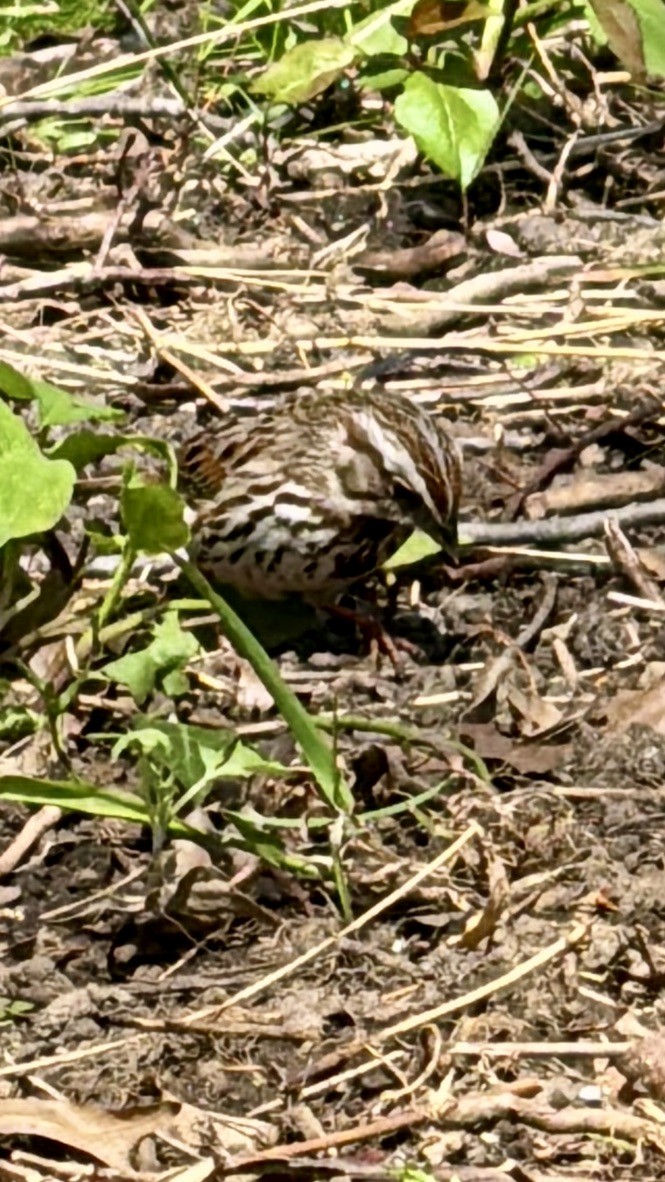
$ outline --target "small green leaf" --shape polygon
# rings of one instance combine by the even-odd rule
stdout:
[[[174,449],[168,441],[139,435],[115,433],[104,434],[84,428],[70,434],[48,449],[48,458],[68,460],[79,472],[89,464],[95,463],[108,455],[114,454],[124,448],[131,449],[154,456],[166,464],[170,483],[175,487],[177,480],[177,463]]]
[[[124,538],[116,534],[106,533],[103,527],[106,523],[102,523],[97,520],[91,522],[84,527],[85,533],[94,547],[96,554],[102,556],[112,555],[116,556],[122,553],[124,546]]]
[[[176,612],[168,612],[160,623],[155,626],[151,643],[142,651],[129,653],[118,659],[107,663],[101,670],[106,677],[127,687],[137,703],[141,705],[153,690],[159,678],[165,679],[182,669],[198,650],[198,643],[193,635],[182,630]],[[189,682],[182,676],[179,682],[171,682],[170,689],[163,683],[167,693],[186,692]]]
[[[0,548],[10,539],[24,537],[50,529],[57,524],[71,500],[75,477],[74,468],[65,461],[50,461],[43,455],[21,419],[13,414],[5,404],[0,401]]]
[[[200,792],[210,781],[225,778],[245,778],[258,772],[265,772],[277,775],[288,775],[288,770],[278,762],[266,760],[239,740],[233,731],[215,730],[181,723],[150,719],[143,716],[137,719],[134,730],[120,737],[113,748],[113,758],[127,751],[133,751],[148,758],[154,766],[167,770],[184,789],[196,788]]]
[[[171,671],[165,674],[162,679],[162,684],[165,694],[172,698],[177,698],[182,696],[187,693],[190,687],[188,679],[183,670],[178,668]]]
[[[458,180],[463,189],[467,188],[480,169],[500,124],[500,115],[495,99],[489,90],[458,88],[435,82],[423,73],[414,73],[408,80],[402,93],[395,101],[395,118],[415,140],[418,148],[448,176]]]
[[[128,654],[114,661],[107,663],[100,671],[111,681],[126,686],[137,704],[142,704],[154,688],[157,672],[147,649],[141,652]]]
[[[32,133],[36,139],[42,141],[52,147],[55,152],[82,151],[91,147],[96,143],[99,137],[99,131],[94,129],[88,121],[80,120],[67,121],[55,118],[48,118],[39,121],[32,127]]]
[[[103,435],[91,430],[84,429],[73,433],[48,450],[49,458],[67,460],[79,472],[89,464],[96,463],[108,455],[115,453],[122,444],[124,437],[115,435]]]
[[[393,570],[401,567],[413,565],[440,551],[442,547],[421,530],[416,530],[404,543],[383,565],[384,570]]]
[[[4,362],[0,362],[0,390],[9,398],[24,401],[37,401],[40,408],[40,426],[45,427],[69,424],[82,421],[114,421],[125,417],[122,411],[95,404],[77,396],[72,395],[48,382],[27,377],[12,366]]]
[[[393,22],[393,17],[407,17],[413,6],[413,0],[397,0],[397,2],[388,5],[371,14],[352,27],[344,39],[350,45],[369,57],[387,54],[403,57],[409,47],[407,38],[398,32]]]
[[[121,514],[130,540],[135,549],[150,554],[173,551],[185,545],[189,538],[189,531],[184,519],[185,504],[179,494],[172,488],[163,484],[144,484],[138,476],[130,475],[123,488],[121,496]]]
[[[340,39],[333,37],[303,42],[285,53],[281,59],[267,68],[251,87],[253,93],[261,94],[282,103],[295,104],[304,102],[323,92],[330,85],[356,60],[356,50]]]
[[[35,732],[40,724],[41,719],[39,715],[23,706],[8,706],[0,710],[0,740],[13,743],[24,737]]]
[[[29,1013],[35,1008],[34,1003],[17,999],[12,1000],[6,997],[0,997],[0,1025],[3,1026],[9,1025],[12,1021]]]

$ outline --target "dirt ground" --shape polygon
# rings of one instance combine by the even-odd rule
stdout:
[[[229,839],[221,859],[185,839],[160,845],[145,825],[0,801],[0,1174],[8,1179],[269,1177],[540,1182],[665,1178],[665,869],[665,599],[665,436],[661,394],[663,363],[663,94],[652,88],[637,110],[618,86],[574,128],[565,84],[560,119],[523,126],[529,151],[503,134],[463,204],[454,185],[370,134],[350,169],[333,137],[269,141],[259,180],[229,179],[205,154],[189,120],[135,119],[129,147],[48,153],[26,124],[5,130],[0,214],[2,361],[124,412],[123,433],[179,441],[188,427],[292,389],[368,383],[406,391],[448,422],[465,455],[459,565],[402,567],[376,593],[390,636],[410,642],[397,669],[368,651],[353,627],[321,617],[297,636],[275,631],[285,620],[263,615],[263,636],[287,682],[314,717],[326,720],[355,801],[355,819],[336,828],[268,695],[204,611],[186,621],[201,646],[176,694],[159,684],[139,708],[128,691],[95,675],[106,660],[145,646],[154,612],[191,594],[170,561],[155,559],[134,569],[117,614],[120,627],[51,726],[47,705],[72,682],[71,650],[112,578],[100,552],[90,553],[56,606],[38,619],[8,621],[3,638],[0,773],[142,791],[142,764],[112,747],[138,715],[231,731],[294,774],[229,778],[214,785],[192,820]],[[91,520],[117,532],[120,456],[87,466],[57,536],[72,561]],[[279,822],[288,849],[312,871],[290,869],[236,840],[231,814]],[[17,94],[39,79],[28,52],[1,62],[0,81],[14,68]],[[26,566],[37,585],[58,566],[43,541],[32,546]],[[42,721],[21,735],[7,721],[28,710]],[[331,869],[337,858],[349,893],[346,912]],[[346,96],[328,98],[327,126]],[[596,128],[627,133],[599,144]]]

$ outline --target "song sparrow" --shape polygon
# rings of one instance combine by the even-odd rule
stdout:
[[[269,600],[298,593],[311,600],[329,601],[351,584],[367,577],[419,526],[450,552],[456,542],[456,520],[460,489],[460,465],[457,449],[444,428],[407,397],[391,393],[343,391],[290,394],[256,417],[225,420],[198,432],[182,447],[181,464],[183,483],[205,499],[197,505],[197,519],[193,529],[195,555],[202,569],[218,582],[231,585],[244,594]]]

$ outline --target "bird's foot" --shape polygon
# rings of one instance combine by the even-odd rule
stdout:
[[[337,604],[326,604],[326,611],[330,614],[354,624],[360,632],[367,646],[367,650],[374,664],[379,668],[382,657],[387,657],[396,671],[401,671],[404,664],[403,655],[417,656],[420,651],[417,646],[402,638],[394,638],[387,631],[375,613],[366,607],[359,609]]]

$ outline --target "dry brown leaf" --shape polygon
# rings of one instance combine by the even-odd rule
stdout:
[[[553,703],[545,701],[532,686],[524,690],[512,683],[508,688],[506,694],[506,700],[514,715],[518,720],[522,734],[528,737],[535,737],[551,730],[559,724],[563,717],[562,713]]]
[[[11,1137],[21,1136],[46,1138],[76,1151],[124,1175],[133,1175],[132,1159],[145,1138],[175,1139],[194,1151],[214,1147],[229,1154],[244,1154],[257,1151],[275,1143],[277,1134],[273,1126],[261,1121],[207,1111],[166,1096],[158,1104],[113,1113],[89,1106],[77,1105],[69,1102],[32,1098],[3,1100],[0,1110],[0,1136]],[[208,1171],[204,1171],[199,1177],[208,1177]]]
[[[607,38],[611,48],[636,81],[642,81],[647,77],[641,28],[634,8],[624,0],[590,0],[591,6]]]
[[[483,940],[491,938],[510,897],[510,885],[503,861],[490,852],[488,856],[488,875],[489,891],[488,898],[481,912],[472,916],[467,922],[462,933],[449,941],[450,946],[456,946],[475,951]]]
[[[639,725],[649,727],[659,734],[665,735],[665,677],[655,685],[646,690],[627,690],[618,692],[607,708],[608,727],[615,731],[623,732],[633,725]]]
[[[530,743],[516,743],[508,737],[500,733],[493,724],[472,724],[464,723],[460,735],[472,744],[473,748],[484,761],[495,761],[504,763],[512,767],[521,774],[543,775],[562,766],[571,755],[571,745],[549,745]]]
[[[655,1100],[665,1100],[665,1036],[657,1032],[634,1042],[628,1051],[618,1059],[616,1064],[631,1084],[641,1084]]]
[[[479,19],[486,19],[490,13],[487,7],[476,0],[417,0],[407,24],[407,36],[412,40],[422,36],[433,35]]]
[[[8,1137],[24,1136],[43,1137],[77,1151],[109,1167],[126,1173],[132,1171],[131,1157],[142,1139],[154,1135],[170,1126],[180,1105],[173,1103],[163,1103],[125,1111],[117,1115],[101,1109],[60,1101],[30,1098],[26,1099],[4,1099],[0,1111],[0,1135]]]
[[[277,1128],[264,1121],[211,1111],[188,1104],[174,1101],[171,1106],[176,1109],[170,1123],[169,1133],[190,1148],[205,1151],[213,1147],[218,1154],[239,1155],[250,1154],[268,1148],[277,1142]]]
[[[665,553],[659,548],[637,548],[637,552],[640,560],[645,569],[652,577],[661,582],[665,582]]]
[[[464,713],[464,718],[475,723],[482,723],[493,717],[496,698],[497,688],[504,680],[520,658],[519,650],[514,647],[509,647],[502,651],[499,657],[489,662],[476,679],[474,699]]]

